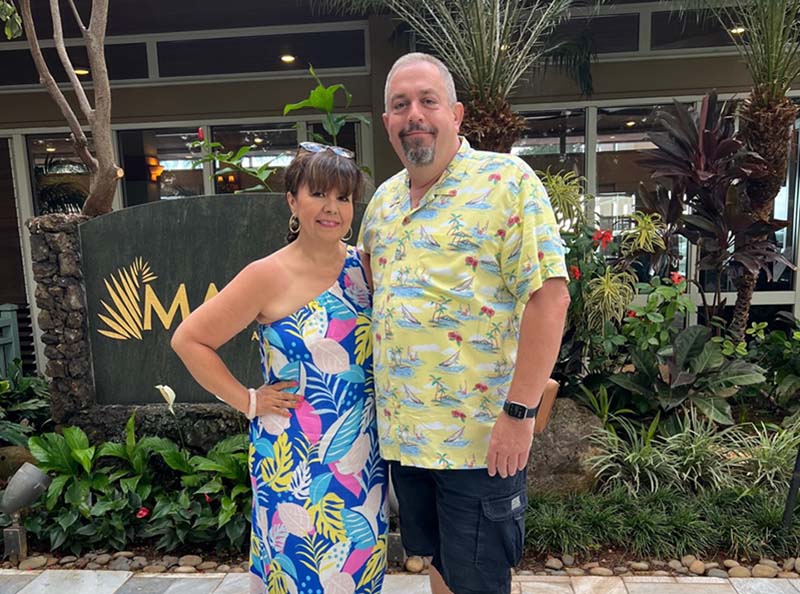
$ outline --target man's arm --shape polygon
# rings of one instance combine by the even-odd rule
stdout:
[[[559,353],[570,298],[565,279],[552,278],[547,280],[531,297],[525,307],[521,322],[517,358],[508,399],[532,407],[539,404],[545,385],[551,374]],[[487,459],[488,471],[491,476],[499,473],[501,477],[512,476],[526,466],[532,441],[535,419],[514,419],[501,412],[496,421],[491,435]]]

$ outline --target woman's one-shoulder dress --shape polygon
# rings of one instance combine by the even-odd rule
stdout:
[[[381,590],[386,563],[387,533],[387,469],[379,454],[375,413],[370,326],[371,298],[357,251],[349,246],[345,264],[335,284],[292,315],[258,328],[264,382],[298,381],[297,392],[305,397],[290,419],[272,414],[256,418],[251,425],[249,458],[253,496],[250,566],[251,593],[288,594],[377,594]]]

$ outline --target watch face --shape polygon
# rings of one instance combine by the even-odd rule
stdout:
[[[527,411],[525,407],[516,403],[507,403],[505,410],[508,415],[515,418],[520,419],[524,419]]]

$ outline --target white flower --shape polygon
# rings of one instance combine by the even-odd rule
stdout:
[[[172,415],[175,416],[175,412],[173,407],[176,397],[174,390],[168,385],[156,385],[155,387],[160,393],[166,402],[169,410]]]

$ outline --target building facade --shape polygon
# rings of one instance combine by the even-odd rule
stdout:
[[[127,173],[113,201],[116,209],[158,200],[237,191],[253,183],[234,173],[218,174],[210,164],[196,165],[197,155],[187,146],[201,134],[231,149],[253,145],[249,165],[270,162],[276,169],[270,189],[282,191],[280,168],[298,143],[321,132],[321,116],[308,109],[283,115],[283,105],[303,100],[315,83],[307,72],[311,64],[325,85],[343,83],[352,95],[347,124],[337,140],[354,151],[378,184],[400,168],[381,124],[385,76],[395,58],[415,48],[414,35],[388,16],[347,17],[322,13],[297,0],[239,0],[230,12],[207,0],[161,2],[144,0],[137,2],[111,2],[106,55],[112,84],[112,123],[118,162]],[[511,101],[528,122],[526,134],[512,150],[538,170],[572,170],[586,178],[586,189],[605,228],[619,228],[636,208],[635,190],[650,174],[637,163],[652,146],[646,138],[658,111],[671,109],[673,101],[696,104],[708,90],[716,89],[723,99],[741,100],[749,89],[749,76],[726,31],[712,23],[678,19],[664,2],[617,1],[604,6],[598,14],[578,13],[558,31],[566,38],[589,35],[599,56],[592,67],[595,94],[585,99],[574,81],[552,68],[530,74]],[[34,366],[39,343],[29,243],[24,221],[45,212],[74,211],[89,187],[86,172],[71,150],[68,130],[58,109],[39,83],[25,41],[0,42],[0,147],[0,303],[17,304],[26,362]],[[779,310],[800,315],[798,277],[790,268],[781,268],[772,282],[760,281],[753,302],[752,319],[771,321]],[[775,216],[790,221],[777,238],[790,261],[798,263],[797,140],[795,136],[787,183],[776,201]],[[86,58],[76,29],[65,30],[76,72],[85,72]],[[51,38],[46,1],[33,1],[41,39]],[[58,80],[66,80],[51,43],[43,42],[45,54]],[[684,273],[692,275],[690,247],[685,247]],[[728,304],[735,302],[735,292],[727,291]],[[702,296],[693,288],[693,297],[699,304]]]

